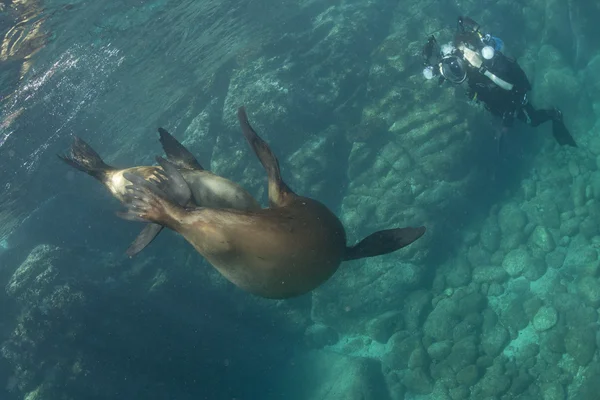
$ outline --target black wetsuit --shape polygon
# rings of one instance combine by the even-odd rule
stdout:
[[[474,68],[467,68],[467,77],[469,89],[468,94],[470,98],[482,102],[492,114],[501,118],[503,126],[510,127],[516,118],[534,127],[548,121],[552,121],[553,134],[559,144],[564,145],[577,146],[562,121],[562,114],[556,109],[535,109],[526,98],[526,93],[532,89],[527,77],[516,61],[507,57],[500,52],[496,52],[492,60],[486,60],[484,64],[487,69],[498,77],[513,85],[513,89],[509,91],[498,86],[487,77]]]
[[[486,62],[485,66],[498,77],[514,85],[513,89],[509,91],[501,88],[477,70],[469,68],[467,73],[470,98],[481,101],[492,114],[501,118],[504,126],[512,126],[515,117],[534,127],[539,125],[556,117],[558,113],[553,109],[547,110],[543,109],[537,110],[528,102],[524,101],[527,92],[531,90],[531,86],[524,72],[516,62],[497,51],[495,57],[491,60]]]

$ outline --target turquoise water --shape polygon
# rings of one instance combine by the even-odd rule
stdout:
[[[0,285],[0,399],[10,399],[435,399],[596,399],[600,369],[598,315],[600,311],[599,228],[600,180],[600,105],[598,5],[565,1],[505,2],[276,1],[77,1],[0,1],[0,116]],[[328,281],[310,293],[285,301],[255,297],[230,283],[177,233],[166,230],[136,257],[128,258],[124,252],[143,227],[114,215],[123,208],[98,181],[64,164],[55,155],[67,152],[75,134],[91,145],[110,166],[123,167],[154,164],[154,156],[163,154],[156,128],[163,127],[184,144],[205,168],[235,182],[267,206],[267,176],[241,135],[235,111],[245,104],[251,123],[278,156],[283,178],[295,192],[323,201],[343,222],[350,245],[381,229],[425,225],[428,232],[412,245],[390,254],[344,263]],[[468,15],[505,42],[507,54],[517,59],[534,87],[529,97],[536,108],[560,107],[578,149],[557,146],[548,123],[534,129],[517,120],[498,147],[499,121],[465,96],[465,88],[423,80],[421,49],[431,33],[442,43],[451,40],[458,15]]]

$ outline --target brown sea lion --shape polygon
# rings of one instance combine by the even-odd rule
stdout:
[[[189,204],[214,208],[230,208],[244,210],[260,209],[260,204],[245,190],[239,185],[233,182],[204,169],[196,159],[188,150],[163,128],[159,128],[160,141],[169,161],[175,165],[191,190],[191,194],[183,186],[179,188],[174,199],[177,203],[184,206]],[[160,176],[163,166],[142,166],[120,169],[107,165],[92,147],[78,137],[75,137],[70,149],[70,155],[59,155],[60,159],[75,168],[87,173],[100,181],[114,197],[123,203],[125,192],[125,187],[131,183],[124,177],[124,173],[133,173],[146,179],[155,180]],[[126,251],[127,255],[132,256],[140,252],[159,234],[163,227],[158,224],[149,223],[142,231]]]
[[[423,235],[426,228],[401,228],[379,231],[367,237],[354,246],[347,247],[345,230],[339,219],[323,204],[313,199],[296,195],[282,180],[277,159],[268,146],[253,130],[242,106],[237,113],[244,136],[256,154],[268,175],[268,192],[270,208],[248,211],[229,209],[193,208],[182,207],[172,200],[173,184],[179,179],[177,169],[173,168],[166,172],[167,178],[156,182],[150,182],[132,173],[124,173],[125,178],[132,182],[124,196],[126,209],[120,216],[126,219],[140,221],[149,221],[163,225],[179,233],[226,278],[239,287],[258,296],[275,299],[291,298],[309,292],[330,278],[343,261],[375,256],[392,252],[408,245]]]

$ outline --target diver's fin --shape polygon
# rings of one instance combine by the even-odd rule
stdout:
[[[160,141],[167,158],[179,168],[191,170],[205,170],[189,150],[188,150],[168,132],[162,128],[157,128],[160,135]]]
[[[243,106],[238,109],[238,119],[244,136],[255,153],[266,172],[268,176],[268,193],[269,201],[271,206],[279,206],[284,205],[287,195],[294,194],[292,190],[286,185],[281,176],[279,165],[277,158],[268,145],[253,129],[248,120],[244,107]]]
[[[372,257],[393,252],[409,245],[421,237],[426,231],[426,227],[419,227],[415,228],[409,227],[404,228],[400,228],[384,230],[376,232],[368,236],[352,247],[347,247],[344,257],[344,261]]]
[[[114,168],[106,164],[94,149],[79,137],[75,136],[73,142],[70,148],[69,154],[62,155],[60,154],[56,154],[59,158],[69,165],[92,176],[97,179],[103,182],[106,176],[106,172],[114,170]]]
[[[577,147],[577,145],[573,138],[566,127],[562,119],[553,119],[552,122],[552,131],[553,135],[556,140],[561,146],[566,145],[574,147]]]
[[[152,223],[148,223],[141,232],[132,243],[126,251],[127,256],[132,257],[139,253],[153,241],[163,228],[163,226],[158,224]]]

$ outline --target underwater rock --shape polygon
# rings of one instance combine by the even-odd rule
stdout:
[[[491,253],[478,245],[470,247],[467,254],[467,258],[471,265],[475,266],[484,265],[490,264],[491,260]]]
[[[586,302],[589,305],[593,307],[600,307],[600,280],[593,276],[586,275],[580,278],[577,283],[577,288],[578,292]]]
[[[579,177],[574,180],[571,190],[572,192],[571,194],[573,201],[574,206],[577,208],[585,206],[586,196],[585,190],[586,182],[583,177]]]
[[[336,272],[336,279],[332,280],[327,287],[319,288],[312,292],[312,320],[332,327],[341,334],[350,330],[356,332],[356,326],[362,327],[362,334],[368,320],[389,310],[401,310],[405,305],[406,298],[397,294],[402,293],[409,293],[413,286],[406,280],[422,276],[424,272],[424,265],[398,263],[395,255],[372,258],[349,263]],[[410,324],[407,318],[406,325]]]
[[[505,393],[509,388],[511,384],[511,378],[507,375],[503,365],[496,363],[486,370],[483,376],[472,389],[471,394],[472,398],[482,399],[490,397],[499,396]]]
[[[366,327],[366,332],[368,336],[380,343],[386,343],[392,335],[393,333],[403,329],[403,316],[401,312],[395,311],[389,311],[383,314],[382,314],[367,322]]]
[[[567,268],[571,270],[579,270],[580,268],[592,263],[595,263],[598,259],[598,254],[597,250],[586,244],[577,245],[573,244],[566,253],[563,264]]]
[[[382,361],[384,365],[392,370],[403,370],[407,368],[411,355],[415,349],[421,349],[422,346],[420,338],[405,331],[401,331],[394,334],[388,341],[388,347],[389,351],[384,355]]]
[[[499,249],[501,240],[501,232],[496,219],[488,218],[484,223],[480,235],[480,239],[481,243],[484,248],[492,253]]]
[[[537,312],[543,305],[544,304],[542,300],[535,296],[526,299],[523,303],[523,308],[525,312],[529,319],[529,320],[533,320],[534,317]]]
[[[574,394],[573,398],[579,400],[595,399],[598,397],[598,393],[600,393],[600,381],[598,378],[600,375],[600,362],[594,361],[587,368],[583,370],[579,377],[580,383],[579,387],[574,390]]]
[[[504,287],[501,285],[497,283],[493,283],[491,284],[490,284],[487,292],[487,296],[490,297],[499,296],[503,294],[504,292]]]
[[[501,249],[507,252],[511,250],[516,249],[523,245],[527,240],[527,235],[525,231],[520,231],[516,232],[510,233],[503,235],[501,245]]]
[[[481,326],[483,321],[483,317],[478,313],[472,313],[460,318],[463,319],[456,325],[452,332],[454,341],[457,342],[467,337],[474,335],[478,336],[481,330]]]
[[[510,251],[505,257],[503,261],[502,266],[507,273],[512,277],[518,277],[529,267],[532,262],[532,258],[529,253],[526,249],[521,247],[517,249]]]
[[[46,287],[59,277],[60,270],[55,267],[54,263],[62,257],[64,251],[54,246],[43,245],[39,245],[32,250],[26,259],[15,271],[6,286],[6,291],[9,296],[14,297],[26,302],[33,301],[50,288]]]
[[[474,314],[479,315],[479,313],[487,307],[487,298],[479,292],[474,292],[466,294],[462,297],[458,298],[456,307],[458,315],[463,318],[470,314]],[[458,292],[457,294],[454,296],[458,296]]]
[[[508,391],[509,395],[513,398],[521,398],[524,393],[530,386],[534,382],[534,378],[528,373],[520,370],[518,374],[512,379],[511,385]]]
[[[595,236],[598,235],[599,231],[598,227],[598,223],[596,219],[588,216],[580,223],[579,228],[579,232],[584,238],[590,239]]]
[[[9,361],[14,369],[16,386],[22,392],[39,393],[51,398],[54,394],[53,385],[70,375],[68,371],[63,371],[63,366],[69,363],[69,355],[45,354],[45,346],[65,343],[68,347],[77,337],[76,323],[70,322],[74,315],[82,312],[86,300],[78,279],[82,274],[76,270],[77,262],[71,259],[73,252],[47,245],[37,245],[14,272],[6,288],[6,293],[20,306],[20,314],[16,322],[14,331],[9,339],[2,344],[2,356]],[[57,369],[55,373],[47,373],[52,368]]]
[[[431,301],[432,295],[429,290],[415,290],[406,297],[404,301],[403,314],[406,327],[406,330],[410,331],[414,331],[422,328],[424,321],[431,309]]]
[[[430,345],[427,349],[428,356],[432,359],[438,361],[444,360],[450,353],[452,349],[452,342],[448,340],[444,340],[446,341],[435,342]]]
[[[579,217],[574,217],[562,222],[560,228],[560,232],[561,236],[566,236],[571,237],[576,236],[579,231],[579,226],[581,222],[581,218]]]
[[[571,309],[563,314],[560,318],[564,318],[566,326],[576,327],[583,326],[595,326],[598,320],[598,313],[594,307],[586,306],[578,302],[576,308]]]
[[[456,379],[459,384],[463,385],[468,387],[476,383],[480,376],[479,368],[475,365],[468,365],[457,373]]]
[[[512,338],[516,337],[518,331],[525,328],[529,323],[529,318],[523,307],[523,299],[518,297],[514,297],[505,304],[503,306],[501,317],[502,324],[509,330],[509,333]]]
[[[538,310],[533,319],[533,326],[535,330],[539,332],[547,330],[555,326],[558,320],[558,315],[557,310],[550,306],[543,306]]]
[[[469,396],[469,390],[467,387],[463,386],[457,386],[459,387],[451,388],[449,391],[450,398],[453,400],[460,400],[467,399]]]
[[[566,350],[565,345],[565,341],[566,329],[563,327],[557,327],[555,328],[544,332],[541,336],[541,344],[543,349],[543,353],[553,352],[562,355]]]
[[[545,260],[548,267],[548,268],[557,269],[563,266],[564,263],[566,258],[566,252],[563,248],[559,248],[545,256]]]
[[[549,382],[547,383],[543,383],[540,388],[542,393],[542,400],[565,400],[566,396],[565,395],[565,391],[562,385],[558,382]]]
[[[305,339],[307,343],[310,347],[319,348],[336,343],[339,339],[337,332],[332,328],[328,326],[321,324],[316,323],[306,328],[305,335]]]
[[[421,368],[425,368],[429,366],[430,360],[426,351],[422,346],[419,346],[413,350],[409,357],[408,364],[409,369]]]
[[[544,252],[548,253],[554,250],[556,246],[554,239],[552,235],[548,229],[542,226],[538,225],[534,230],[531,237],[531,243],[538,248]]]
[[[511,202],[502,206],[498,214],[498,222],[500,229],[504,235],[517,232],[521,232],[525,227],[528,221],[527,215],[521,208],[518,204]]]
[[[530,281],[535,281],[542,277],[546,272],[547,266],[543,260],[536,256],[531,258],[530,263],[524,272],[523,276]]]
[[[484,353],[492,357],[495,357],[501,353],[509,341],[510,338],[508,330],[503,326],[501,324],[497,324],[492,328],[488,330],[484,331],[481,341],[481,347]]]
[[[567,332],[565,339],[565,347],[568,354],[572,356],[579,365],[583,367],[587,366],[593,358],[596,350],[596,336],[593,329],[586,327],[571,327]]]
[[[555,192],[546,191],[544,195],[538,196],[533,200],[524,204],[523,207],[524,211],[527,212],[528,219],[531,224],[531,228],[535,227],[535,225],[540,225],[550,229],[559,228],[561,220],[560,217],[560,213],[557,204],[557,199],[552,196],[556,196]],[[528,224],[526,228],[530,226]]]
[[[498,266],[488,265],[483,266],[478,266],[473,269],[472,278],[474,282],[481,283],[502,283],[506,281],[509,277],[505,269]]]
[[[423,368],[416,368],[408,371],[405,375],[403,381],[408,390],[416,394],[426,395],[431,393],[433,390],[433,381],[431,378]]]
[[[456,315],[456,306],[450,298],[446,298],[439,301],[434,309],[428,316],[423,326],[423,333],[437,341],[441,341],[452,338],[452,331],[459,321]]]
[[[307,399],[324,400],[385,400],[390,399],[388,388],[381,370],[380,362],[372,359],[347,356],[324,350],[312,350],[295,359],[293,364],[283,371],[283,375],[278,381],[278,392],[285,398],[291,400],[303,400]]]
[[[446,362],[450,365],[455,372],[457,372],[469,365],[474,364],[479,355],[476,336],[468,336],[455,343],[452,347],[450,355],[446,358]]]
[[[459,257],[458,259],[453,262],[449,271],[448,270],[445,276],[446,278],[446,283],[448,287],[456,288],[468,285],[471,280],[471,268],[467,259],[463,257]]]

